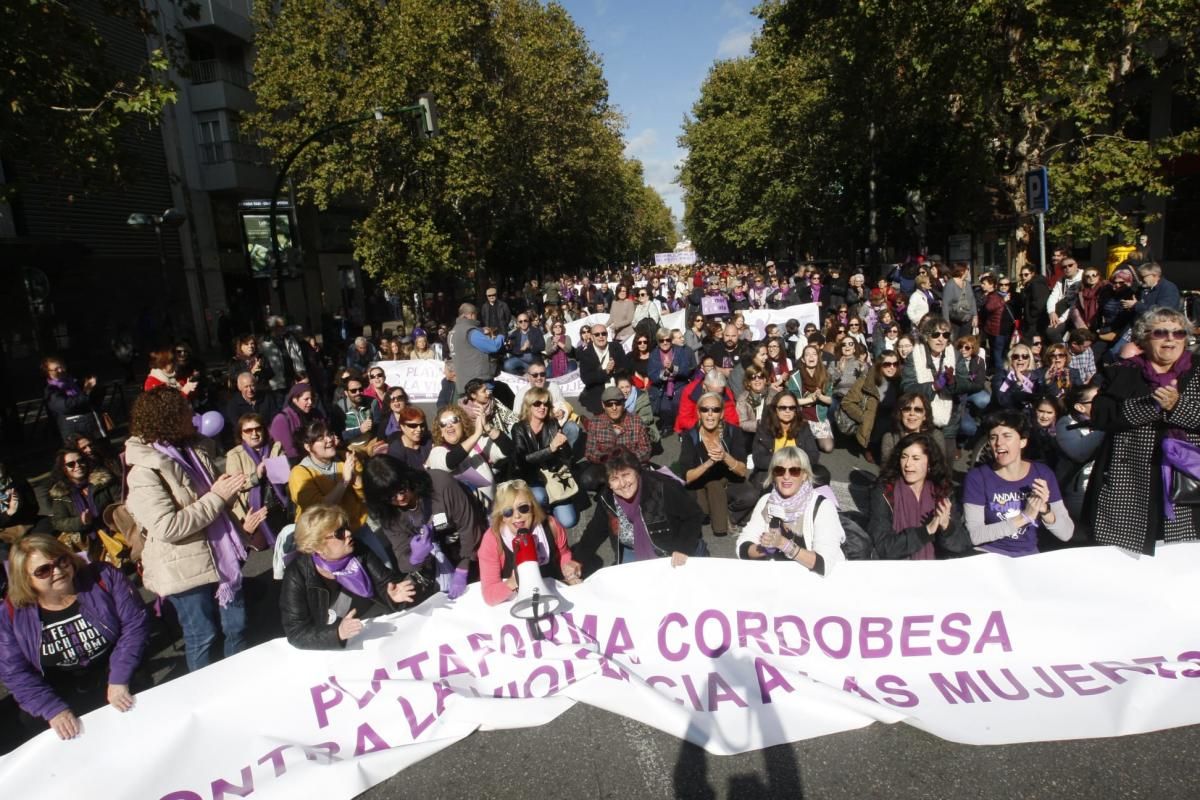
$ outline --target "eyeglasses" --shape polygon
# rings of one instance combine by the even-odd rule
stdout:
[[[374,372],[369,374],[369,378],[373,380],[385,378],[385,373],[381,372]]]
[[[608,400],[603,402],[604,407],[609,408],[619,407],[624,405],[624,401],[618,400]]]
[[[360,394],[363,392],[363,388],[360,386],[356,388],[347,387],[346,392],[349,394]]]
[[[531,407],[536,408],[542,408],[550,406],[550,402],[543,400],[537,400],[530,403]]]
[[[242,435],[253,434],[261,434],[264,430],[262,426],[253,426],[251,427],[247,427],[242,429]]]
[[[851,322],[849,325],[850,329],[856,329],[860,328],[860,324],[856,322]]]
[[[773,468],[772,473],[774,477],[783,477],[785,474],[791,477],[800,477],[806,474],[803,468],[796,466],[787,467],[781,466],[777,466]]]
[[[1069,357],[1064,353],[1055,353],[1050,357],[1054,360],[1065,360]]]
[[[79,459],[71,461],[63,461],[63,467],[70,470],[75,468],[82,469],[85,465],[85,461]]]
[[[939,330],[930,333],[929,336],[930,339],[948,339],[950,336],[950,332],[943,330]]]
[[[517,321],[518,324],[525,323],[529,323],[530,320],[526,318],[518,318]]]
[[[407,403],[409,398],[405,395],[394,395],[389,398],[389,403],[396,403],[400,402]]]
[[[640,339],[635,342],[635,344],[640,345],[647,345],[649,344],[648,340],[644,339]]]
[[[751,381],[761,380],[765,380],[767,376],[759,374],[761,375],[755,375],[750,378]]]
[[[67,555],[60,555],[52,561],[44,563],[40,565],[32,571],[31,576],[37,579],[42,580],[50,578],[55,568],[64,573],[72,563],[71,557]]]
[[[1038,347],[1042,345],[1044,341],[1035,338],[1031,342],[1031,347]]]
[[[403,427],[414,429],[423,427],[423,423],[417,422],[407,422],[403,423]]]
[[[334,539],[340,541],[344,541],[351,535],[351,531],[347,528],[343,528],[329,534],[325,539]]]
[[[447,428],[459,424],[461,420],[459,416],[455,416],[444,419],[438,421],[441,428]]]
[[[901,408],[902,412],[916,412],[925,413],[925,408],[921,405],[908,405]]]
[[[1027,360],[1031,357],[1027,354],[1013,354],[1011,357],[1012,360],[1017,361],[1022,361]]]
[[[891,361],[885,361],[880,364],[884,368],[895,368],[899,366],[899,362]]]
[[[1157,340],[1162,340],[1171,338],[1177,341],[1183,341],[1187,336],[1187,332],[1182,329],[1170,329],[1156,328],[1151,331],[1151,338]]]
[[[515,506],[503,510],[502,516],[507,519],[513,516],[514,512],[523,515],[529,514],[533,508],[530,503],[522,503]]]
[[[700,413],[711,414],[717,414],[722,412],[722,407],[717,407],[709,406],[707,407],[701,407],[698,409]]]
[[[489,293],[485,296],[489,299],[493,299],[497,297],[498,296],[494,293]]]
[[[533,378],[538,378],[545,377],[547,373],[544,371],[538,371],[536,372],[530,371],[526,373],[526,377]]]
[[[789,411],[794,412],[798,406],[794,404],[788,404],[786,405],[780,404],[776,406],[776,411]]]
[[[591,335],[595,338],[607,338],[607,332],[597,332],[593,331]]]

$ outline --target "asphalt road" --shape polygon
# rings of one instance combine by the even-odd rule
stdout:
[[[477,733],[406,770],[361,795],[372,800],[463,798],[609,799],[706,798],[896,798],[1055,798],[1200,798],[1200,773],[1193,762],[1200,751],[1200,726],[1118,738],[981,747],[950,743],[905,724],[874,726],[737,756],[717,756],[632,720],[580,704],[547,725],[530,729]],[[278,631],[267,554],[255,554],[247,566],[253,642],[268,638]],[[859,507],[876,468],[842,450],[823,456],[843,503]],[[147,656],[156,683],[183,675],[182,647],[175,632],[159,625]],[[10,698],[0,699],[0,754],[23,740]],[[705,530],[713,557],[734,557],[734,537],[714,538]],[[677,444],[669,440],[656,462],[667,465],[677,456]],[[588,508],[574,532],[581,533],[592,512]],[[600,556],[611,559],[609,548],[601,547]]]

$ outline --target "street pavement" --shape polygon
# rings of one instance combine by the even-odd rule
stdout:
[[[1200,798],[1200,775],[1193,762],[1200,751],[1200,725],[1129,737],[986,747],[959,745],[930,735],[906,724],[875,724],[862,729],[735,756],[719,756],[627,718],[580,704],[544,727],[474,734],[387,780],[360,796],[369,800],[465,798],[610,799],[631,800],[667,798],[796,798],[845,799],[1010,798]],[[271,580],[269,554],[258,553],[246,564],[253,644],[279,634],[275,582]],[[844,511],[862,508],[876,467],[842,449],[823,456]],[[156,684],[185,674],[178,633],[158,623],[146,657]],[[22,741],[11,698],[0,698],[0,754]],[[707,526],[704,534],[714,558],[735,558],[734,537],[713,538]],[[678,441],[669,436],[655,462],[667,466],[678,457]],[[572,537],[577,539],[593,513],[591,508],[584,511]],[[598,555],[610,563],[611,548],[601,547]]]

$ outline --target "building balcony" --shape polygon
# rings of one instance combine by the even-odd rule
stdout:
[[[198,13],[195,18],[180,14],[180,25],[185,30],[198,30],[213,31],[229,35],[248,43],[254,40],[254,27],[252,22],[253,0],[193,0]]]
[[[192,112],[199,112],[226,109],[245,111],[253,110],[255,106],[254,97],[248,87],[254,76],[242,69],[216,60],[190,62],[188,70],[191,78],[191,84],[188,88],[188,99]]]
[[[247,142],[223,141],[222,142],[200,143],[199,148],[199,159],[203,188],[207,191],[239,191],[247,194],[266,195],[272,190],[276,174],[271,166],[269,152],[257,144]]]

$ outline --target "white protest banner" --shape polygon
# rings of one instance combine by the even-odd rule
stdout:
[[[580,395],[584,387],[578,368],[562,376],[549,379],[549,383],[557,384],[565,398],[574,398]],[[528,385],[528,381],[523,377],[507,372],[501,372],[497,375],[496,380],[508,384],[513,390],[515,395],[519,394],[519,390],[523,389]],[[518,407],[515,411],[520,412]]]
[[[379,367],[384,370],[388,387],[399,386],[404,388],[410,400],[417,403],[428,402],[436,402],[441,390],[445,367],[445,362],[435,359],[421,360],[383,361],[373,363],[372,367]]]
[[[697,256],[696,251],[690,251],[654,253],[655,266],[684,265],[691,265],[695,264],[697,260]]]
[[[662,316],[660,322],[660,327],[668,331],[678,329],[682,331],[686,331],[686,309],[682,309]]]
[[[768,324],[777,324],[782,328],[788,320],[795,319],[799,322],[801,332],[809,322],[820,328],[819,308],[817,303],[809,303],[795,305],[779,309],[755,309],[742,312],[748,327],[754,330],[757,339],[765,337],[765,329]]]
[[[108,707],[84,716],[82,737],[64,744],[49,730],[0,760],[0,791],[74,800],[101,789],[105,798],[208,800],[238,796],[347,798],[473,731],[543,725],[576,702],[589,703],[686,739],[715,754],[733,754],[882,722],[902,721],[954,742],[990,744],[1114,736],[1200,723],[1200,607],[1193,600],[1200,545],[1162,546],[1155,557],[1134,558],[1109,547],[1062,551],[1018,559],[989,555],[949,561],[837,563],[824,578],[792,564],[694,558],[677,569],[662,559],[600,570],[577,587],[558,587],[566,605],[546,628],[547,641],[536,643],[505,605],[487,607],[477,586],[453,604],[441,594],[411,612],[368,622],[365,633],[341,651],[301,652],[277,640],[138,695],[136,708],[123,715]],[[123,753],[136,753],[137,769],[113,751],[115,741]]]
[[[701,307],[703,316],[712,316],[716,315],[727,316],[729,313],[729,302],[727,297],[722,294],[705,294],[701,300]]]

